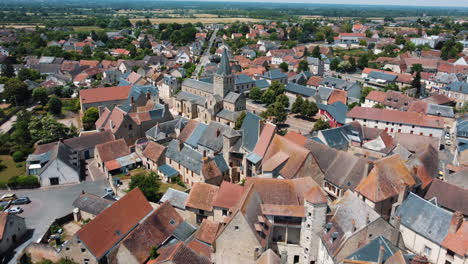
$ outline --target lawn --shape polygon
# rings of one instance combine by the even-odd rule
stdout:
[[[334,51],[336,55],[340,55],[341,56],[346,55],[353,56],[365,54],[368,52],[362,48],[358,48],[360,49],[349,49],[351,50],[343,49],[337,49]]]
[[[161,182],[161,185],[159,191],[162,195],[163,194],[170,188],[177,189],[175,190],[185,191],[186,188],[183,187],[177,184],[167,183],[165,183]]]
[[[95,26],[74,26],[76,27],[72,27],[74,31],[94,31],[92,30],[96,31],[103,30],[102,28]]]
[[[260,22],[264,20],[259,19],[240,17],[235,17],[231,18],[223,17],[219,18],[215,17],[200,17],[198,18],[150,18],[151,23],[155,24],[164,23],[178,23],[182,24],[189,23],[195,23],[200,22],[204,24],[219,23],[233,23],[237,21],[242,22]],[[138,21],[144,21],[147,19],[142,18],[139,18],[135,19],[129,19],[132,24],[134,24]]]
[[[2,170],[0,170],[0,183],[4,183],[8,182],[9,179],[15,176],[25,174],[25,162],[15,163],[11,157],[12,156],[6,155],[0,155],[0,159],[2,164],[6,166],[6,168]],[[16,166],[17,164],[21,165],[17,168]]]

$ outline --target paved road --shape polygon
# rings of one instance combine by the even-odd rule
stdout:
[[[15,255],[8,261],[3,262],[0,258],[0,263],[5,263],[16,264],[16,257],[29,243],[37,241],[55,219],[70,213],[73,209],[72,204],[74,200],[78,197],[82,190],[89,193],[95,194],[100,196],[104,194],[104,190],[108,185],[107,181],[99,180],[101,181],[89,182],[84,182],[79,184],[53,187],[47,188],[27,190],[18,190],[14,191],[0,192],[0,195],[14,192],[18,196],[26,196],[30,198],[32,202],[26,205],[21,205],[25,211],[19,215],[25,218],[28,229],[32,229],[32,233],[28,240],[22,244],[11,253]]]
[[[198,74],[201,69],[201,67],[206,65],[209,61],[210,54],[210,50],[213,44],[217,34],[218,30],[218,28],[216,28],[213,32],[209,41],[209,42],[208,46],[204,52],[204,53],[200,59],[200,61],[196,67],[195,71],[193,72],[192,76],[198,76]]]
[[[14,115],[7,121],[0,126],[0,132],[6,133],[12,129],[17,119],[17,115]],[[34,109],[35,105],[32,106],[26,109],[28,111],[32,111]]]

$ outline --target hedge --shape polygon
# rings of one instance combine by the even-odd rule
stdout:
[[[40,184],[37,176],[31,175],[23,175],[19,176],[15,176],[9,179],[8,182],[8,186],[13,189],[26,188],[36,188],[40,187]]]
[[[12,156],[12,159],[16,162],[20,162],[24,160],[24,156],[25,156],[23,152],[21,151],[15,151]]]

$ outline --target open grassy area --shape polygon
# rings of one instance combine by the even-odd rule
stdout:
[[[159,191],[162,195],[163,194],[170,188],[176,189],[177,190],[184,191],[185,189],[185,188],[177,184],[167,183],[161,183],[161,185]]]
[[[9,179],[15,176],[25,174],[25,162],[15,163],[11,157],[12,156],[6,155],[0,155],[1,164],[5,165],[7,167],[2,170],[0,170],[0,183],[4,183],[8,182]],[[19,166],[18,167],[15,165],[19,164]]]
[[[343,55],[356,56],[364,54],[368,53],[367,52],[367,51],[361,48],[357,49],[349,49],[351,50],[343,49],[335,49],[334,52],[336,55],[343,56]]]
[[[98,31],[103,30],[102,28],[95,26],[77,26],[73,27],[73,30],[76,31]]]
[[[201,17],[197,18],[152,18],[150,19],[151,23],[155,24],[166,23],[180,23],[178,24],[195,23],[200,22],[204,24],[219,23],[233,23],[237,21],[242,22],[258,22],[263,21],[259,19],[249,18],[242,17],[244,18],[220,18]],[[144,21],[147,19],[140,19],[136,18],[138,19],[130,19],[130,23],[134,24],[138,21]]]

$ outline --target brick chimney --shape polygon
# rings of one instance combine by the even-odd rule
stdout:
[[[463,215],[460,211],[456,211],[453,215],[452,218],[448,231],[449,234],[452,234],[457,232],[457,231],[460,227],[463,222]]]
[[[133,106],[134,102],[134,98],[135,97],[131,96],[131,103]]]
[[[216,133],[216,137],[219,137],[221,132],[219,128],[217,128]]]
[[[425,256],[421,256],[417,255],[416,256],[415,255],[411,261],[411,264],[429,264],[429,262]]]

